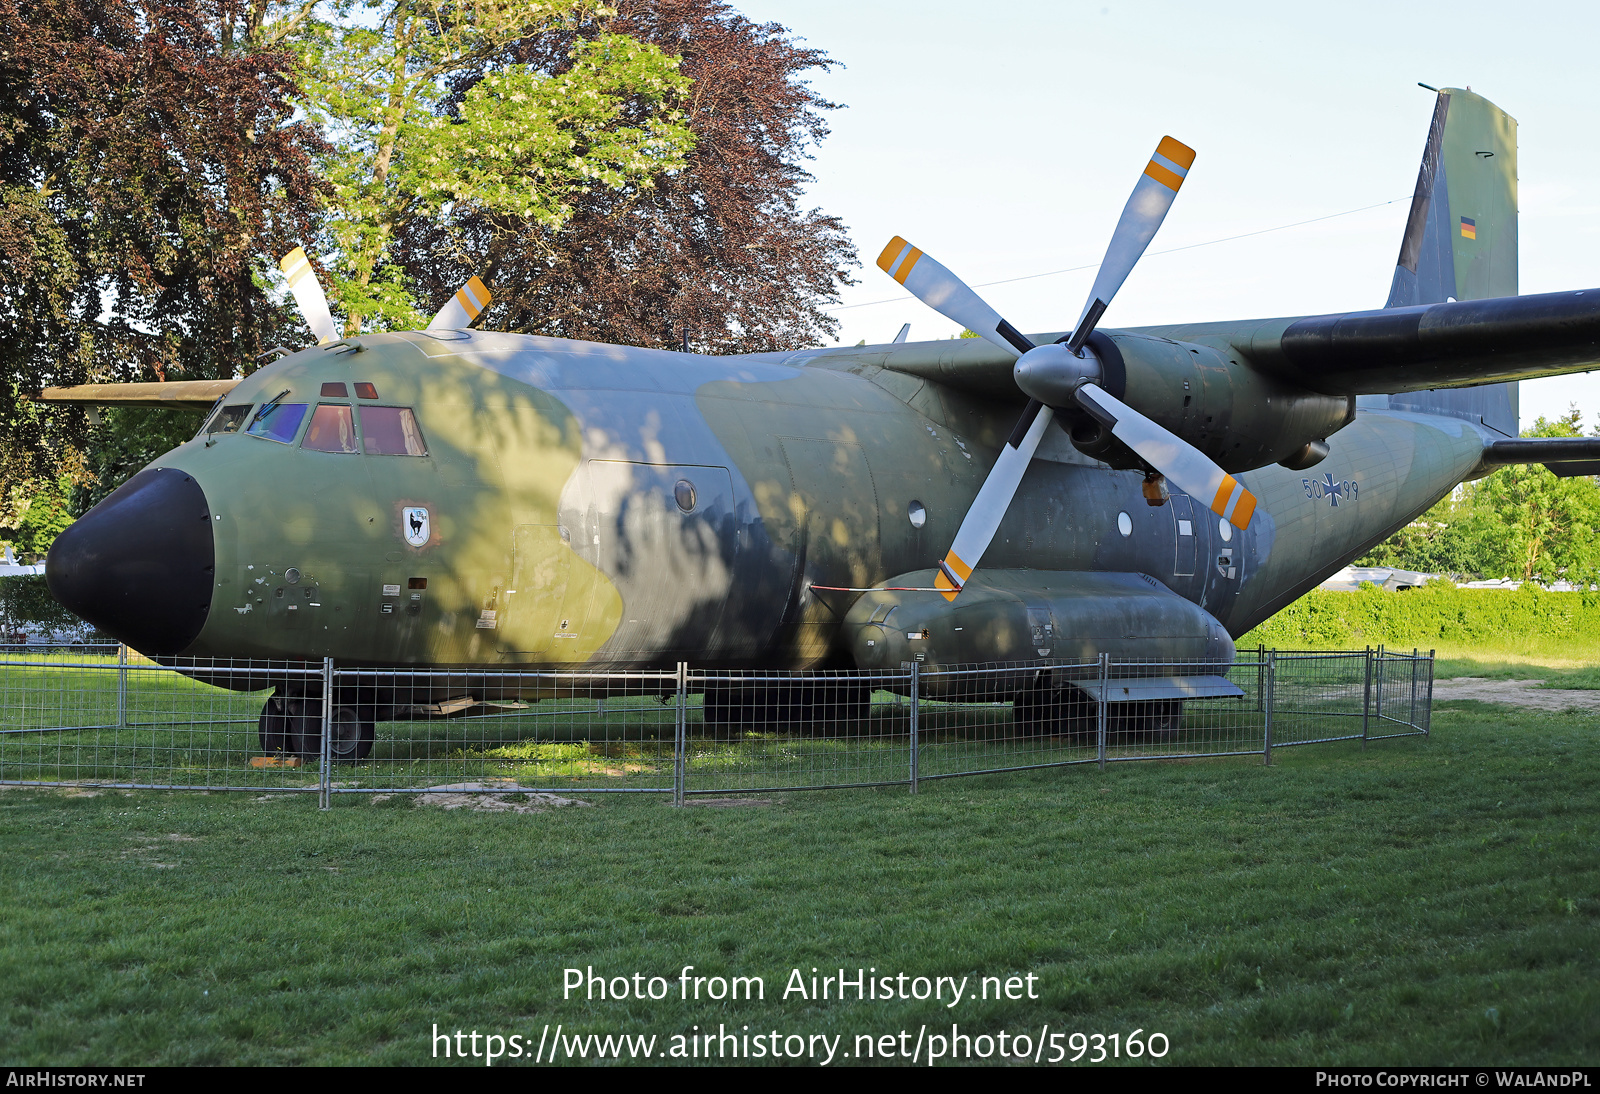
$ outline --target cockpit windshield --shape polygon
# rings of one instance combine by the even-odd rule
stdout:
[[[364,453],[368,454],[391,455],[426,456],[427,449],[413,412],[410,408],[361,405],[359,410]]]
[[[307,410],[307,403],[269,403],[261,408],[247,430],[247,434],[286,444],[292,443]]]
[[[202,434],[233,433],[241,428],[251,408],[251,403],[219,406],[211,415],[202,430]]]

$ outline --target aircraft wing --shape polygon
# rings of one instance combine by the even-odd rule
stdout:
[[[1229,342],[1256,366],[1308,389],[1331,395],[1382,394],[1527,379],[1600,368],[1600,288],[1533,295],[1469,300],[1267,322]]]
[[[204,412],[242,381],[238,379],[138,383],[108,383],[45,388],[37,397],[37,401],[88,406],[131,406],[168,408]]]
[[[1387,394],[1528,379],[1600,368],[1600,288],[1305,317],[1104,331],[1114,342],[1126,337],[1171,339],[1212,345],[1238,354],[1253,367],[1301,387],[1327,395]],[[977,338],[839,351],[864,356],[882,354],[881,366],[994,398],[1024,398],[1011,376],[1014,358]],[[1058,333],[1029,336],[1038,344],[1057,340]]]

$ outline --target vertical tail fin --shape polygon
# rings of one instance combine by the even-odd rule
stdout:
[[[1468,90],[1447,88],[1439,91],[1388,302],[1387,308],[1518,295],[1516,121],[1492,103]],[[1388,396],[1388,407],[1451,416],[1479,423],[1510,437],[1518,434],[1517,384],[1510,383],[1466,388],[1432,390]]]

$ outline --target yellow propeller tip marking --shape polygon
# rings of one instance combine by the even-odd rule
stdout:
[[[1226,515],[1228,503],[1232,499],[1235,489],[1238,485],[1237,481],[1233,476],[1225,474],[1223,479],[1209,507],[1219,515]]]
[[[1175,192],[1179,190],[1183,182],[1183,177],[1169,170],[1156,161],[1151,159],[1143,173]]]
[[[1182,143],[1169,136],[1164,136],[1158,145],[1157,154],[1169,159],[1181,167],[1186,171],[1191,167],[1196,155],[1195,151]]]
[[[491,300],[491,293],[476,275],[455,295],[455,300],[467,315],[469,322],[475,320]]]
[[[877,260],[877,264],[884,272],[889,272],[896,258],[910,245],[903,237],[895,236],[886,246]]]
[[[1249,491],[1242,491],[1242,495],[1229,518],[1230,522],[1243,531],[1248,525],[1252,516],[1257,503],[1255,498]]]
[[[293,285],[312,272],[308,257],[302,248],[297,247],[281,259],[279,265],[281,271]]]

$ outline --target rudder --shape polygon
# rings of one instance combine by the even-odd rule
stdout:
[[[1448,88],[1439,90],[1415,192],[1386,308],[1518,295],[1516,121],[1490,101],[1468,90]],[[1387,396],[1387,407],[1467,419],[1513,438],[1519,433],[1517,384],[1509,383],[1463,388],[1437,389]]]

